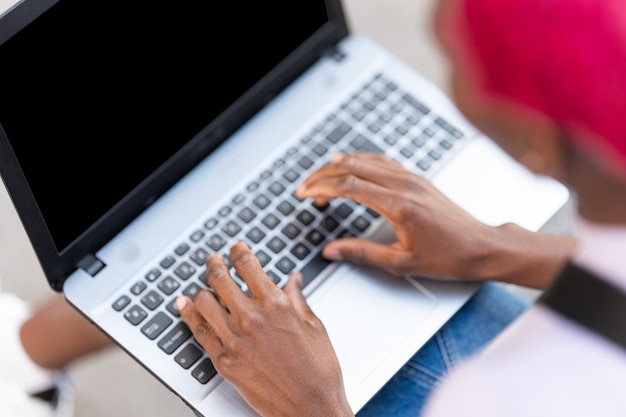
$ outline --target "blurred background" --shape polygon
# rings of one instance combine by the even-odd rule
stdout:
[[[192,416],[193,412],[172,393],[120,349],[116,347],[86,358],[73,365],[71,369],[76,385],[75,417],[134,417],[140,415],[154,417]],[[430,27],[430,21],[436,0],[344,0],[349,22],[354,33],[368,36],[386,47],[447,92],[447,64],[434,39]],[[0,186],[0,290],[11,292],[35,305],[51,295],[52,291],[48,286],[23,229],[3,186]],[[544,227],[543,231],[565,234],[573,234],[570,202]],[[0,13],[13,4],[15,0],[0,0]]]

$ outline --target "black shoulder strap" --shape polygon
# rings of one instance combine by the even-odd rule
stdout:
[[[568,262],[553,282],[536,301],[546,306],[566,317],[608,339],[625,349],[626,349],[626,293],[620,289],[594,275],[571,262]]]

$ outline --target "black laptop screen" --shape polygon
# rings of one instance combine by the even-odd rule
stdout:
[[[0,46],[0,76],[3,82],[0,104],[0,124],[16,156],[58,252],[63,252],[91,227],[97,227],[122,200],[134,200],[134,211],[139,212],[163,190],[149,187],[155,175],[163,175],[172,183],[186,172],[166,172],[174,158],[186,160],[189,168],[218,144],[202,138],[221,138],[210,129],[216,118],[230,116],[244,118],[253,113],[255,104],[233,108],[242,95],[257,90],[268,96],[282,87],[267,77],[275,68],[328,23],[329,18],[323,0],[250,1],[246,2],[185,0],[172,1],[85,0],[61,0]],[[257,97],[257,108],[268,97]],[[114,222],[106,226],[113,232],[118,225]]]

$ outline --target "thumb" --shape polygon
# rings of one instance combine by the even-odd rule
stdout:
[[[299,272],[295,272],[290,275],[286,284],[284,285],[283,290],[288,296],[291,300],[299,316],[302,317],[313,314],[301,290],[302,282],[302,274]]]
[[[382,267],[386,269],[394,270],[398,263],[402,258],[401,253],[391,245],[382,244],[363,239],[355,238],[342,238],[331,242],[326,245],[323,250],[323,256],[329,260],[342,261],[348,261],[360,264]]]

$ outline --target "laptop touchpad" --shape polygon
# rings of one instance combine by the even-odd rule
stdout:
[[[415,284],[404,278],[391,275],[377,269],[347,265],[341,267],[307,299],[311,307],[325,325],[339,359],[347,387],[352,383],[358,384],[369,375],[409,337],[434,308],[436,301],[432,295],[421,291]]]

